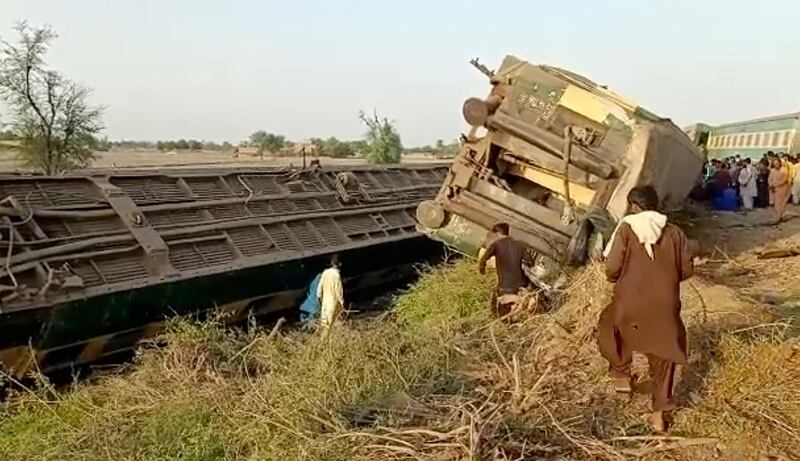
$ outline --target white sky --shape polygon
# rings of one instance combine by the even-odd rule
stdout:
[[[534,61],[560,66],[580,73],[683,125],[699,121],[718,123],[798,110],[800,94],[800,34],[797,30],[800,2],[789,0],[751,2],[712,0],[636,1],[630,0],[554,2],[507,0],[498,3],[466,0],[344,1],[295,1],[83,0],[0,0],[0,37],[13,40],[12,24],[25,18],[34,25],[51,24],[60,35],[49,56],[50,65],[94,89],[93,101],[107,106],[106,133],[112,139],[166,139],[191,138],[237,142],[260,128],[296,139],[312,137],[358,138],[364,132],[356,114],[374,109],[396,121],[406,146],[432,143],[437,139],[454,140],[465,128],[459,111],[468,96],[486,96],[487,80],[467,63],[476,56],[493,68],[509,53]]]

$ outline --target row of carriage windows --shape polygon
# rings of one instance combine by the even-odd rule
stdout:
[[[778,132],[754,133],[745,133],[737,134],[712,136],[709,141],[709,147],[714,148],[759,147],[789,147],[793,131],[776,131]]]

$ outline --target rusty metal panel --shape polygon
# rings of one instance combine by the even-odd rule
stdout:
[[[703,155],[671,121],[658,117],[600,85],[569,71],[548,66],[532,64],[508,55],[496,73],[472,62],[491,79],[489,94],[485,99],[469,98],[461,110],[472,129],[466,135],[434,201],[424,201],[417,210],[421,230],[433,238],[446,243],[464,253],[474,255],[485,242],[489,230],[499,220],[509,223],[514,234],[548,260],[550,266],[584,263],[591,240],[608,238],[614,222],[627,212],[627,194],[634,186],[648,184],[656,189],[666,209],[679,206],[688,194],[701,168]],[[418,174],[435,176],[442,173],[434,171]]]
[[[412,210],[422,198],[432,198],[448,168],[442,164],[395,168],[355,167],[310,171],[291,171],[276,169],[244,170],[166,170],[137,174],[133,172],[92,172],[92,176],[69,176],[58,178],[9,175],[0,177],[0,193],[6,198],[0,206],[0,217],[11,223],[13,237],[0,221],[0,252],[12,247],[7,266],[0,269],[0,299],[3,311],[39,307],[155,283],[186,278],[185,272],[211,274],[238,267],[254,258],[266,258],[263,263],[291,259],[293,252],[306,251],[332,252],[353,245],[364,245],[413,230]],[[354,178],[343,188],[343,175]]]

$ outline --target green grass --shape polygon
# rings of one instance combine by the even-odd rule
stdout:
[[[453,359],[449,343],[451,329],[477,325],[484,319],[491,277],[477,275],[473,266],[465,262],[431,271],[411,291],[398,297],[393,317],[378,324],[353,323],[336,327],[328,337],[299,332],[274,335],[262,330],[233,331],[211,322],[200,324],[176,322],[167,334],[168,347],[142,350],[130,371],[77,384],[74,389],[47,402],[44,392],[22,392],[7,404],[0,425],[0,460],[187,460],[236,459],[297,460],[302,459],[351,460],[358,446],[351,438],[342,436],[371,421],[373,408],[380,408],[386,400],[400,393],[421,394],[446,384]]]

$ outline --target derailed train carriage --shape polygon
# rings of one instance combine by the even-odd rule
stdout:
[[[464,117],[471,127],[435,200],[425,201],[418,207],[417,216],[422,231],[466,254],[476,256],[485,245],[488,231],[498,220],[510,223],[512,235],[535,251],[539,257],[532,273],[543,280],[558,273],[565,263],[576,265],[583,263],[592,248],[601,248],[617,221],[628,211],[627,194],[634,186],[647,184],[656,187],[665,209],[679,208],[699,176],[705,158],[697,146],[668,119],[661,118],[586,78],[560,68],[532,64],[508,55],[495,73],[476,61],[472,63],[490,78],[491,92],[485,99],[471,98],[463,106]]]
[[[433,198],[448,168],[443,164],[382,168],[365,167],[295,170],[259,169],[174,170],[155,172],[94,172],[83,177],[0,176],[0,250],[3,263],[0,273],[0,364],[17,377],[34,368],[45,372],[89,362],[130,349],[140,340],[157,334],[167,318],[216,308],[226,312],[230,321],[297,307],[310,282],[335,252],[342,257],[347,294],[354,296],[392,284],[412,274],[416,263],[441,256],[441,246],[416,233],[413,212],[420,200]]]

